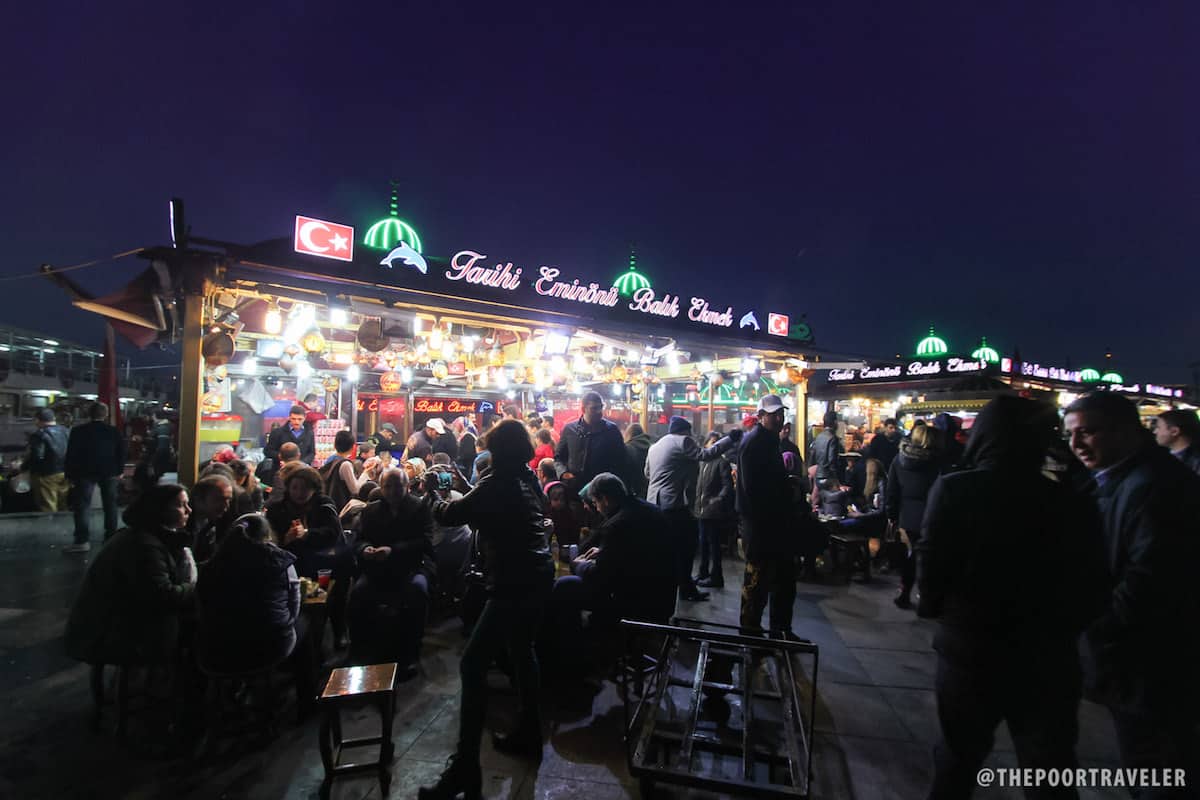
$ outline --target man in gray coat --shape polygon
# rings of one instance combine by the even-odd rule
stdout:
[[[707,600],[710,595],[699,591],[691,573],[697,549],[698,535],[697,523],[692,511],[694,504],[700,462],[718,458],[737,444],[741,436],[741,431],[732,432],[710,447],[702,450],[691,437],[692,425],[685,417],[675,416],[670,419],[668,433],[650,447],[646,458],[645,474],[648,479],[647,500],[661,509],[666,515],[674,551],[678,559],[677,568],[680,596],[687,601]]]

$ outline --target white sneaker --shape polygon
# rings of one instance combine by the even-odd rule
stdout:
[[[91,548],[89,542],[84,542],[82,543],[76,543],[64,547],[62,552],[67,553],[84,553],[89,552]]]

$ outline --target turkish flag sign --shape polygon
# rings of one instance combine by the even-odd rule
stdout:
[[[294,247],[296,252],[349,262],[353,260],[354,227],[298,215],[295,222]]]
[[[788,336],[789,332],[789,316],[775,313],[769,313],[768,318],[768,332],[773,335],[782,336]]]

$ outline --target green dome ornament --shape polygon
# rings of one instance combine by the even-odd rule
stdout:
[[[1099,377],[1099,381],[1115,384],[1122,384],[1124,381],[1123,377],[1118,373],[1114,372],[1108,372]]]
[[[1093,383],[1101,381],[1101,374],[1096,370],[1090,367],[1081,370],[1080,377],[1081,381],[1087,383]]]
[[[651,288],[650,280],[636,269],[636,253],[631,247],[629,259],[629,269],[614,280],[612,285],[617,289],[619,294],[624,297],[630,297],[640,289]]]
[[[368,228],[363,240],[365,246],[381,250],[391,250],[402,242],[406,243],[418,253],[422,253],[422,244],[419,236],[413,227],[398,217],[398,201],[397,196],[398,182],[392,181],[392,187],[389,216],[376,222]]]
[[[1000,359],[999,352],[987,345],[986,337],[981,337],[980,347],[970,354],[973,359],[990,363],[999,363]]]
[[[918,343],[916,352],[916,356],[921,357],[932,357],[934,358],[946,355],[949,349],[946,341],[936,335],[932,325],[929,329],[929,335]]]

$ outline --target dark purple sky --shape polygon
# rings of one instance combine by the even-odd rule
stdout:
[[[544,4],[548,9],[524,12],[499,3],[374,4],[289,3],[262,11],[212,4],[121,12],[114,3],[26,4],[11,17],[0,56],[7,112],[0,128],[6,275],[27,272],[43,261],[62,265],[167,240],[166,200],[184,196],[195,234],[246,242],[288,235],[296,212],[364,225],[386,212],[388,178],[402,179],[401,214],[418,228],[431,255],[469,248],[526,264],[554,263],[603,278],[618,272],[632,240],[655,284],[695,290],[722,302],[772,300],[807,314],[822,347],[883,356],[910,351],[930,321],[960,350],[984,334],[997,347],[1048,363],[1098,364],[1107,345],[1130,380],[1186,381],[1200,356],[1198,188],[1200,184],[1200,59],[1193,40],[1200,14],[1197,4],[1036,3],[923,5],[773,4]],[[94,342],[100,326],[42,280],[0,283],[0,320]],[[75,273],[88,286],[104,289],[138,264]]]

